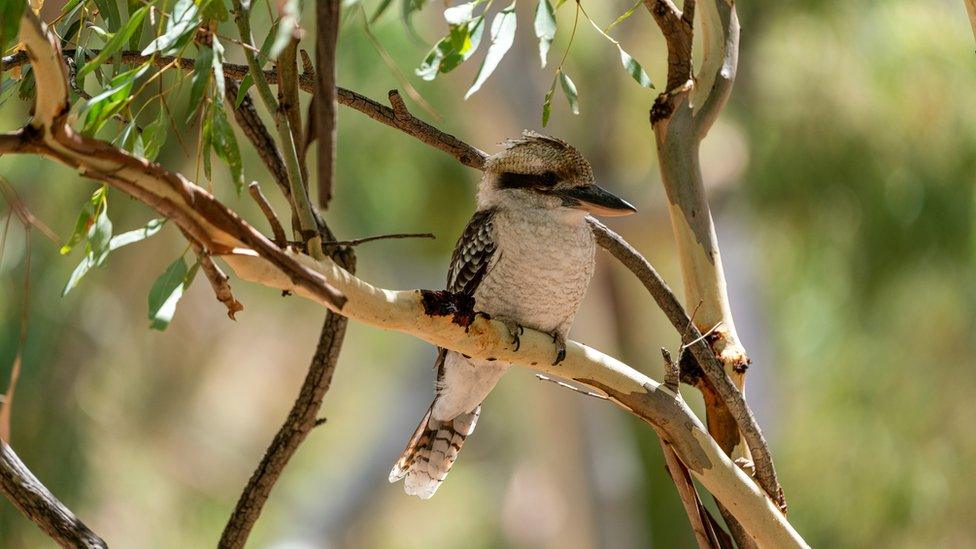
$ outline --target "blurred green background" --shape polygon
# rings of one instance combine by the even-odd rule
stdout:
[[[976,410],[975,406],[976,218],[976,46],[960,0],[839,2],[766,0],[741,3],[742,39],[739,76],[730,104],[703,145],[703,167],[722,247],[738,329],[753,358],[747,394],[771,443],[796,527],[812,545],[823,547],[976,547]],[[154,280],[187,246],[173,226],[149,241],[117,252],[64,299],[60,291],[79,259],[34,231],[31,241],[29,331],[12,417],[12,445],[36,474],[110,544],[120,547],[202,547],[214,544],[239,493],[291,404],[313,351],[323,312],[309,302],[234,280],[234,291],[247,308],[231,323],[202,277],[189,290],[167,332],[148,330],[146,295]],[[431,399],[433,349],[413,338],[352,324],[323,414],[330,420],[310,436],[278,484],[251,539],[253,547],[694,547],[694,542],[651,431],[618,409],[512,370],[488,399],[479,427],[448,480],[433,499],[422,503],[386,481],[388,470]],[[438,239],[373,242],[358,249],[360,276],[384,288],[441,287],[454,240],[471,213],[478,173],[400,133],[342,108],[336,196],[327,218],[342,239],[391,232],[435,232]],[[565,67],[579,87],[581,114],[573,117],[558,91],[548,131],[581,148],[606,186],[637,204],[641,214],[611,224],[644,252],[676,289],[681,285],[647,113],[656,91],[640,88],[620,69],[616,49],[582,23]],[[488,151],[523,128],[539,129],[541,106],[554,66],[540,72],[532,26],[533,2],[520,2],[516,45],[481,91],[462,101],[481,57],[431,83],[411,76],[429,46],[409,39],[394,9],[373,26],[378,39],[444,119],[439,126]],[[676,348],[678,337],[630,274],[600,253],[598,272],[572,335],[660,379],[659,347]],[[0,170],[30,209],[64,240],[95,184],[48,160],[22,156],[0,158]],[[0,387],[4,387],[17,351],[27,251],[24,232],[16,219],[9,223],[0,266]],[[340,36],[340,84],[380,100],[398,84],[364,35],[361,17],[347,17]],[[665,44],[643,7],[613,31],[658,84],[664,81]],[[50,546],[50,542],[5,500],[0,503],[0,547]],[[182,127],[178,140],[172,131],[160,161],[197,179],[196,126]],[[117,232],[143,225],[153,212],[113,190],[108,203]],[[248,198],[235,197],[225,167],[215,167],[214,192],[264,231],[266,224]],[[417,18],[418,32],[430,43],[445,33],[440,5],[433,4]],[[28,105],[11,99],[0,110],[0,130],[12,130],[27,119]],[[605,26],[630,6],[618,1],[584,3],[592,17]],[[554,65],[567,42],[574,6],[568,2],[558,13],[560,30],[549,58]],[[247,151],[246,176],[275,191],[255,154]],[[267,29],[267,11],[256,5],[256,27]],[[1,205],[0,228],[7,226],[8,206]],[[240,62],[240,51],[230,44],[229,58]],[[174,109],[185,112],[186,89]],[[701,410],[694,390],[683,393]]]

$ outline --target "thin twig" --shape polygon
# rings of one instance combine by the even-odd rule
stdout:
[[[370,242],[379,240],[392,239],[419,238],[436,239],[434,233],[394,233],[390,234],[379,235],[350,240],[340,241],[327,241],[323,242],[323,246],[328,248],[341,247],[339,246],[351,247]]]
[[[230,319],[236,320],[235,315],[245,308],[234,296],[229,282],[229,278],[214,262],[209,252],[203,248],[199,242],[184,233],[184,235],[194,250],[201,269],[204,273],[212,288],[218,301],[222,303],[227,309],[227,314]]]
[[[282,248],[287,244],[287,238],[283,228],[273,208],[263,193],[258,182],[254,181],[248,185],[249,194],[258,205],[268,221],[271,227],[274,236],[274,240],[277,245]]]
[[[543,374],[536,373],[535,377],[540,380],[554,383],[559,386],[573,391],[582,395],[592,397],[603,400],[608,400],[607,396],[601,394],[586,390],[563,381],[549,377]]]

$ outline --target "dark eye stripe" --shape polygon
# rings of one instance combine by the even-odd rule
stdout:
[[[546,172],[542,174],[523,174],[511,172],[504,172],[498,175],[498,187],[504,189],[531,188],[541,188],[545,189],[553,187],[559,180],[558,176],[552,172]]]

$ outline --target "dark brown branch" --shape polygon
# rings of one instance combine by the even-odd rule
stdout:
[[[326,209],[332,197],[336,149],[337,87],[336,80],[336,53],[340,14],[340,0],[318,0],[316,4],[316,70],[315,93],[315,132],[318,142],[318,178],[319,204]]]
[[[29,519],[37,525],[55,541],[65,547],[104,548],[108,545],[93,532],[47,489],[26,466],[7,443],[0,439],[0,488],[11,502]]]
[[[281,224],[271,205],[261,190],[260,186],[256,180],[247,186],[249,193],[257,204],[268,221],[271,227],[275,243],[282,248],[287,244],[287,237]]]
[[[685,1],[685,8],[686,14],[682,14],[671,0],[644,0],[645,7],[649,10],[665,37],[668,53],[668,71],[666,92],[680,88],[687,82],[692,79],[692,54],[694,2]]]

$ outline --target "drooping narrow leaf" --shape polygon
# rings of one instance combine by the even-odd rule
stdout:
[[[552,98],[554,94],[556,83],[556,79],[554,79],[550,87],[545,96],[544,102],[542,108],[542,126],[544,127],[547,125],[551,115],[552,102]]]
[[[60,249],[60,254],[64,255],[69,254],[73,247],[85,238],[97,212],[105,198],[106,188],[103,186],[96,190],[85,203],[78,215],[73,233],[69,239]]]
[[[193,73],[191,78],[190,99],[189,97],[187,120],[191,120],[201,105],[205,94],[209,86],[214,62],[214,51],[212,48],[200,45],[198,49],[199,53],[194,63]]]
[[[616,19],[607,27],[602,31],[605,33],[609,33],[613,28],[627,19],[632,16],[635,11],[643,4],[643,0],[637,0],[633,5]]]
[[[624,68],[639,85],[648,88],[653,88],[653,85],[649,77],[642,67],[637,61],[618,45],[621,61]]]
[[[131,37],[130,36],[128,47],[133,50],[138,49],[139,43],[140,42],[143,28],[141,22],[134,31]],[[142,2],[139,0],[127,0],[126,2],[128,14],[131,21],[132,16],[142,7]]]
[[[82,67],[78,72],[78,77],[80,78],[90,73],[116,53],[123,49],[138,29],[141,29],[142,22],[149,8],[145,6],[135,11],[126,23],[124,27],[115,33],[96,56]]]
[[[166,329],[172,320],[175,313],[177,304],[192,279],[182,256],[167,267],[154,283],[148,297],[150,328],[161,331]],[[193,270],[195,274],[195,265]]]
[[[544,69],[547,63],[547,58],[550,47],[555,37],[557,26],[555,15],[555,11],[550,0],[539,0],[535,13],[534,26],[535,34],[539,41],[539,50],[541,65]]]
[[[516,2],[514,0],[511,4],[498,13],[492,21],[490,35],[491,41],[485,58],[472,85],[465,94],[465,99],[469,98],[472,94],[478,91],[483,84],[494,71],[513,43],[516,29],[516,16],[515,12]]]
[[[98,8],[99,12],[104,20],[108,23],[109,27],[113,29],[118,29],[122,26],[120,13],[117,5],[116,0],[94,0],[94,2]]]
[[[211,141],[214,151],[229,167],[238,195],[242,192],[244,185],[241,154],[232,128],[221,105],[215,104],[212,107],[213,112],[211,132]]]
[[[559,78],[562,89],[566,97],[572,112],[577,115],[579,114],[578,93],[575,83],[572,80],[565,72],[560,72]]]

